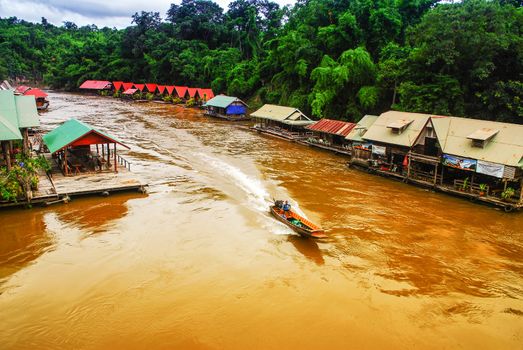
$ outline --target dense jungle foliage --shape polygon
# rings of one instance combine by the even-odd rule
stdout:
[[[300,0],[292,7],[282,7],[268,0],[235,0],[226,11],[210,0],[183,0],[180,5],[172,4],[164,19],[156,12],[144,12],[133,15],[133,25],[122,30],[92,26],[77,27],[74,23],[65,22],[59,27],[51,25],[43,18],[41,23],[35,24],[14,18],[0,19],[0,78],[24,77],[41,81],[55,88],[75,89],[84,79],[118,80],[212,87],[217,92],[248,98],[254,103],[271,103],[295,106],[314,116],[357,121],[363,115],[392,109],[523,123],[523,0],[468,0],[453,3],[434,0]]]

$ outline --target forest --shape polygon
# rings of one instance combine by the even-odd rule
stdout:
[[[252,107],[265,103],[293,106],[314,117],[358,121],[364,114],[376,114],[390,109],[502,121],[523,124],[523,0],[467,0],[456,2],[429,0],[299,0],[292,6],[282,7],[268,0],[235,0],[224,10],[211,0],[184,0],[179,4],[172,4],[167,13],[141,12],[132,16],[132,25],[124,29],[98,28],[94,25],[79,27],[70,21],[56,27],[43,18],[40,23],[32,23],[12,17],[0,19],[0,80],[20,78],[39,82],[55,89],[75,90],[85,79],[116,80],[209,87],[215,91],[247,99]]]

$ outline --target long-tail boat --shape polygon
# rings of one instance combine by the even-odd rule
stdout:
[[[314,224],[310,221],[304,218],[295,212],[291,210],[283,211],[283,201],[279,200],[275,200],[273,205],[270,206],[270,211],[273,216],[280,221],[288,226],[301,235],[306,237],[319,238],[323,238],[327,237],[322,228]]]

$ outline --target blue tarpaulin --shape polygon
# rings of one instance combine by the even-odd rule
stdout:
[[[246,114],[246,107],[242,105],[229,105],[226,110],[226,114],[231,115],[237,115]]]

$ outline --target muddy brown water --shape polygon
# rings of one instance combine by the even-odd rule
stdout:
[[[242,130],[227,122],[206,118],[198,111],[154,103],[130,103],[112,99],[51,92],[51,109],[41,117],[44,130],[49,130],[68,118],[79,118],[115,135],[132,147],[120,153],[132,163],[132,171],[150,186],[147,197],[136,193],[75,199],[67,205],[0,212],[0,344],[2,349],[152,349],[294,349],[523,349],[523,213],[511,214],[346,168],[343,157]],[[267,211],[271,198],[289,199],[299,211],[328,230],[329,238],[321,242],[303,239],[270,217]]]

